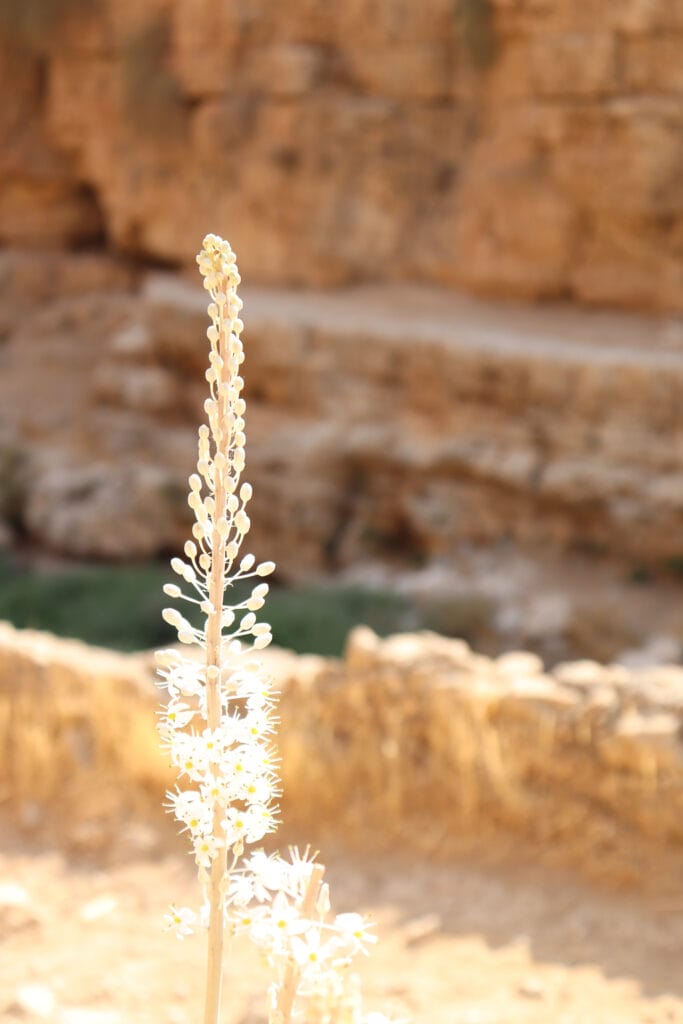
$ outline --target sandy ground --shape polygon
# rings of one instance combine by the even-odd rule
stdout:
[[[380,942],[362,968],[367,1006],[408,1017],[416,1024],[662,1024],[683,1021],[683,899],[597,890],[571,876],[532,864],[496,866],[473,862],[442,865],[386,857],[362,860],[336,851],[327,861],[335,909],[362,909],[375,917]],[[174,852],[130,859],[118,855],[106,869],[52,851],[28,851],[5,830],[0,859],[0,1023],[39,1020],[64,1024],[194,1024],[201,1019],[204,936],[179,942],[161,930],[161,916],[171,900],[194,902],[196,885],[190,859]],[[227,967],[224,1024],[260,1024],[265,970],[248,949],[235,948]]]

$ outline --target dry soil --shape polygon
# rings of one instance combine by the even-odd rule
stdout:
[[[327,860],[335,909],[362,909],[375,917],[379,942],[370,958],[361,965],[368,1006],[409,1018],[418,1024],[683,1024],[683,897],[598,890],[570,875],[528,862],[502,865],[475,860],[444,865],[393,857],[359,859],[336,850]],[[190,858],[169,849],[115,854],[106,868],[53,850],[30,850],[6,829],[0,855],[0,1023],[39,1020],[60,1024],[194,1024],[200,1019],[204,947],[203,936],[179,942],[161,930],[162,914],[171,900],[193,902],[197,891]],[[248,950],[235,947],[227,966],[224,1024],[256,1024],[262,1020],[263,968]]]

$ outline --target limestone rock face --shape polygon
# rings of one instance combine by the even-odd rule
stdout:
[[[44,13],[30,31],[17,15],[0,20],[6,52],[0,83],[0,242],[43,246],[87,241],[104,236],[119,250],[176,263],[187,263],[207,229],[229,236],[248,280],[259,283],[325,286],[364,280],[415,280],[525,298],[554,297],[640,308],[683,309],[683,151],[680,142],[683,131],[683,1],[605,3],[432,0],[415,6],[402,0],[337,5],[297,0],[284,7],[255,0],[145,0],[135,5],[119,0],[97,0],[91,4],[64,3],[59,21]]]
[[[679,558],[683,492],[683,363],[679,322],[591,313],[497,307],[432,289],[383,287],[317,293],[245,288],[248,477],[254,486],[251,543],[290,580],[376,561],[406,565],[449,558],[461,543],[490,545],[506,538],[530,549],[599,551],[638,564],[659,566]],[[180,546],[188,534],[187,479],[196,459],[196,426],[203,420],[206,312],[204,291],[171,274],[152,275],[136,290],[116,289],[117,265],[90,266],[80,258],[64,279],[80,277],[89,290],[44,306],[40,300],[20,302],[1,353],[0,518],[17,521],[33,540],[70,555],[110,558],[145,557]],[[20,280],[22,261],[7,267],[8,278]],[[537,615],[554,618],[548,605]],[[27,295],[35,285],[27,273]]]
[[[267,651],[263,659],[282,693],[279,744],[283,768],[285,823],[308,830],[326,828],[352,842],[394,844],[413,850],[450,851],[467,838],[506,834],[531,840],[554,861],[579,863],[587,873],[615,881],[651,880],[670,869],[680,888],[680,855],[683,844],[683,669],[671,667],[639,672],[587,662],[569,663],[548,674],[535,656],[519,652],[493,660],[474,653],[464,642],[427,634],[404,634],[381,640],[364,626],[352,633],[343,661]],[[140,656],[117,656],[72,642],[0,626],[0,736],[6,755],[0,764],[0,777],[6,804],[26,827],[50,829],[51,838],[98,848],[118,838],[122,819],[159,820],[164,789],[172,783],[171,772],[157,748],[154,721],[160,695],[151,684],[151,660]]]

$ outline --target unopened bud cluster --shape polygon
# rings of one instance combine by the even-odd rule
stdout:
[[[258,851],[243,857],[246,846],[257,843],[276,828],[279,790],[273,736],[276,726],[274,691],[253,652],[266,647],[272,639],[269,624],[257,620],[269,587],[260,580],[274,570],[273,562],[257,563],[253,555],[239,553],[250,524],[247,508],[253,489],[239,480],[245,464],[245,405],[240,367],[244,359],[238,269],[228,242],[209,234],[197,259],[210,299],[208,397],[204,405],[207,421],[199,429],[197,470],[190,476],[188,502],[196,518],[182,557],[170,562],[180,581],[163,587],[168,597],[198,606],[204,626],[197,629],[176,607],[163,610],[164,620],[176,629],[180,645],[192,645],[186,655],[181,646],[158,652],[160,684],[167,692],[167,703],[159,723],[162,743],[178,773],[179,786],[167,795],[167,805],[188,834],[205,896],[201,910],[171,906],[166,923],[181,939],[200,926],[209,927],[211,949],[222,951],[222,932],[247,935],[265,956],[272,969],[269,1024],[309,1024],[380,1024],[387,1019],[378,1013],[363,1017],[358,991],[345,970],[353,957],[375,940],[358,914],[330,915],[328,891],[319,864],[294,852],[290,861]],[[247,596],[229,605],[224,598],[237,581],[252,580]],[[217,1016],[221,982],[212,996]]]

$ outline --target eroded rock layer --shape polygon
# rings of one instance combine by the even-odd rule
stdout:
[[[535,549],[592,552],[658,568],[680,559],[683,515],[683,362],[677,320],[493,306],[434,289],[385,287],[318,292],[245,288],[248,476],[255,488],[252,543],[291,580],[375,561],[414,565],[449,558],[462,542],[487,545],[507,539]],[[126,269],[110,259],[61,261],[56,257],[23,254],[4,261],[7,339],[0,353],[0,519],[14,523],[35,542],[75,557],[143,558],[182,544],[189,528],[186,481],[196,458],[196,426],[204,417],[206,342],[205,293],[170,273],[147,276],[138,288],[129,287]],[[54,300],[53,260],[62,267],[61,299]],[[82,293],[68,296],[77,281]]]
[[[106,238],[119,251],[186,264],[204,232],[213,229],[230,237],[249,281],[319,287],[362,280],[417,280],[503,295],[535,298],[553,296],[639,308],[683,309],[683,147],[683,0],[625,0],[615,3],[563,0],[384,0],[374,3],[298,0],[283,5],[254,0],[142,0],[100,0],[26,5],[9,0],[0,20],[4,54],[0,66],[0,244],[68,245]]]

